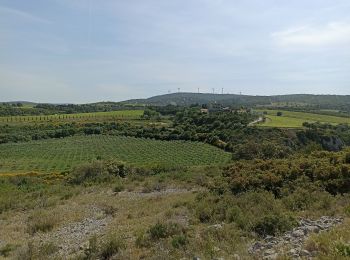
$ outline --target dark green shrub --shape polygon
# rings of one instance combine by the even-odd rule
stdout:
[[[184,231],[179,224],[175,223],[161,223],[159,222],[149,228],[148,233],[150,237],[150,239],[155,240],[157,240],[167,238],[175,235],[179,235],[184,233]]]
[[[346,152],[345,158],[345,162],[346,164],[350,164],[350,152],[348,152],[347,154]]]
[[[158,222],[158,223],[151,227],[150,227],[149,231],[150,237],[154,240],[158,240],[162,238],[166,238],[168,235],[168,231],[167,226]]]
[[[350,257],[350,244],[342,242],[339,242],[335,244],[335,251],[337,254],[338,255],[344,257]]]
[[[98,179],[104,178],[108,176],[108,175],[105,170],[105,166],[103,162],[101,161],[94,161],[94,162],[76,167],[71,173],[70,176],[70,182],[74,184],[81,184],[85,182],[91,181],[95,181]]]
[[[261,220],[257,222],[253,228],[254,231],[261,236],[272,235],[276,235],[282,233],[291,229],[296,225],[296,221],[292,218],[290,216],[280,215],[274,215],[270,215],[264,216]]]
[[[120,253],[121,250],[125,248],[125,246],[122,240],[116,236],[114,235],[110,235],[105,242],[106,243],[103,243],[99,251],[99,255],[101,259],[110,259],[115,255],[119,253]]]
[[[173,238],[171,243],[173,247],[178,249],[181,248],[185,247],[186,246],[188,242],[187,238],[183,235],[178,235]]]
[[[120,177],[125,178],[127,174],[127,170],[125,164],[121,162],[114,161],[110,161],[106,163],[106,167],[109,174]]]
[[[205,223],[210,222],[212,220],[211,211],[209,208],[202,207],[202,208],[197,209],[197,214],[200,221],[200,222]]]
[[[0,248],[0,256],[7,257],[9,257],[10,253],[17,248],[17,246],[10,244],[6,244],[6,245]]]

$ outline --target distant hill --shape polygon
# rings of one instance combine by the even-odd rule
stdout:
[[[10,101],[8,102],[0,102],[0,103],[9,104],[16,104],[20,103],[24,105],[26,105],[35,106],[37,103],[26,101]]]
[[[172,104],[182,106],[188,106],[192,104],[205,104],[216,103],[224,105],[244,105],[253,106],[251,105],[260,106],[282,105],[311,106],[317,106],[321,108],[334,108],[346,107],[350,108],[350,96],[332,95],[321,95],[299,94],[288,95],[268,96],[254,96],[230,94],[211,94],[189,93],[176,93],[170,94],[156,96],[146,99],[138,99],[125,101],[122,103],[131,104],[138,104],[162,106]]]
[[[159,106],[172,104],[173,105],[186,106],[194,104],[206,104],[210,103],[231,104],[247,104],[252,102],[256,100],[254,96],[250,96],[229,94],[210,94],[202,93],[204,94],[198,93],[176,93],[172,94],[168,94],[164,95],[156,96],[146,99],[138,99],[125,101],[122,103],[133,104],[155,105]],[[267,104],[271,103],[269,97],[259,97],[259,103],[263,102],[263,103]]]

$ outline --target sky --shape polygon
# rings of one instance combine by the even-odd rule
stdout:
[[[147,0],[0,0],[0,101],[23,100],[39,102],[78,103],[101,101],[117,101],[178,92],[210,92],[241,93],[251,95],[271,95],[301,93],[350,95],[350,0],[344,0]]]

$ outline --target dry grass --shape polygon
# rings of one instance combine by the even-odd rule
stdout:
[[[30,210],[23,211],[17,210],[10,210],[5,212],[0,215],[0,222],[1,240],[8,244],[15,245],[19,249],[12,249],[16,252],[8,252],[12,258],[17,254],[25,254],[29,250],[39,252],[41,234],[45,231],[47,237],[56,230],[69,224],[69,223],[78,222],[85,218],[91,217],[93,208],[98,208],[104,213],[99,217],[111,217],[112,219],[108,226],[108,232],[112,234],[116,234],[120,235],[126,248],[123,253],[127,259],[134,259],[146,255],[151,255],[151,250],[147,254],[148,249],[140,249],[135,245],[136,235],[140,230],[144,230],[155,223],[165,218],[164,213],[173,210],[173,205],[181,201],[187,201],[192,200],[194,195],[190,192],[181,191],[172,193],[164,193],[152,192],[147,194],[138,192],[123,192],[115,193],[112,185],[87,187],[78,195],[69,198],[61,203],[56,203],[47,207],[41,207]],[[86,243],[91,236],[92,235],[86,235]],[[105,234],[98,234],[98,236],[103,238]]]
[[[350,259],[350,218],[346,218],[344,223],[331,231],[313,235],[305,242],[305,247],[309,252],[316,251],[318,252],[317,258],[326,260],[327,259]]]

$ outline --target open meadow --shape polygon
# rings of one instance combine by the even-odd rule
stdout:
[[[266,121],[259,126],[273,127],[298,128],[303,127],[303,123],[306,122],[313,123],[317,122],[331,124],[350,124],[350,118],[333,116],[329,115],[325,115],[310,113],[299,112],[280,110],[255,110],[258,112],[267,112],[266,117]],[[277,116],[278,111],[282,113],[282,116]]]

